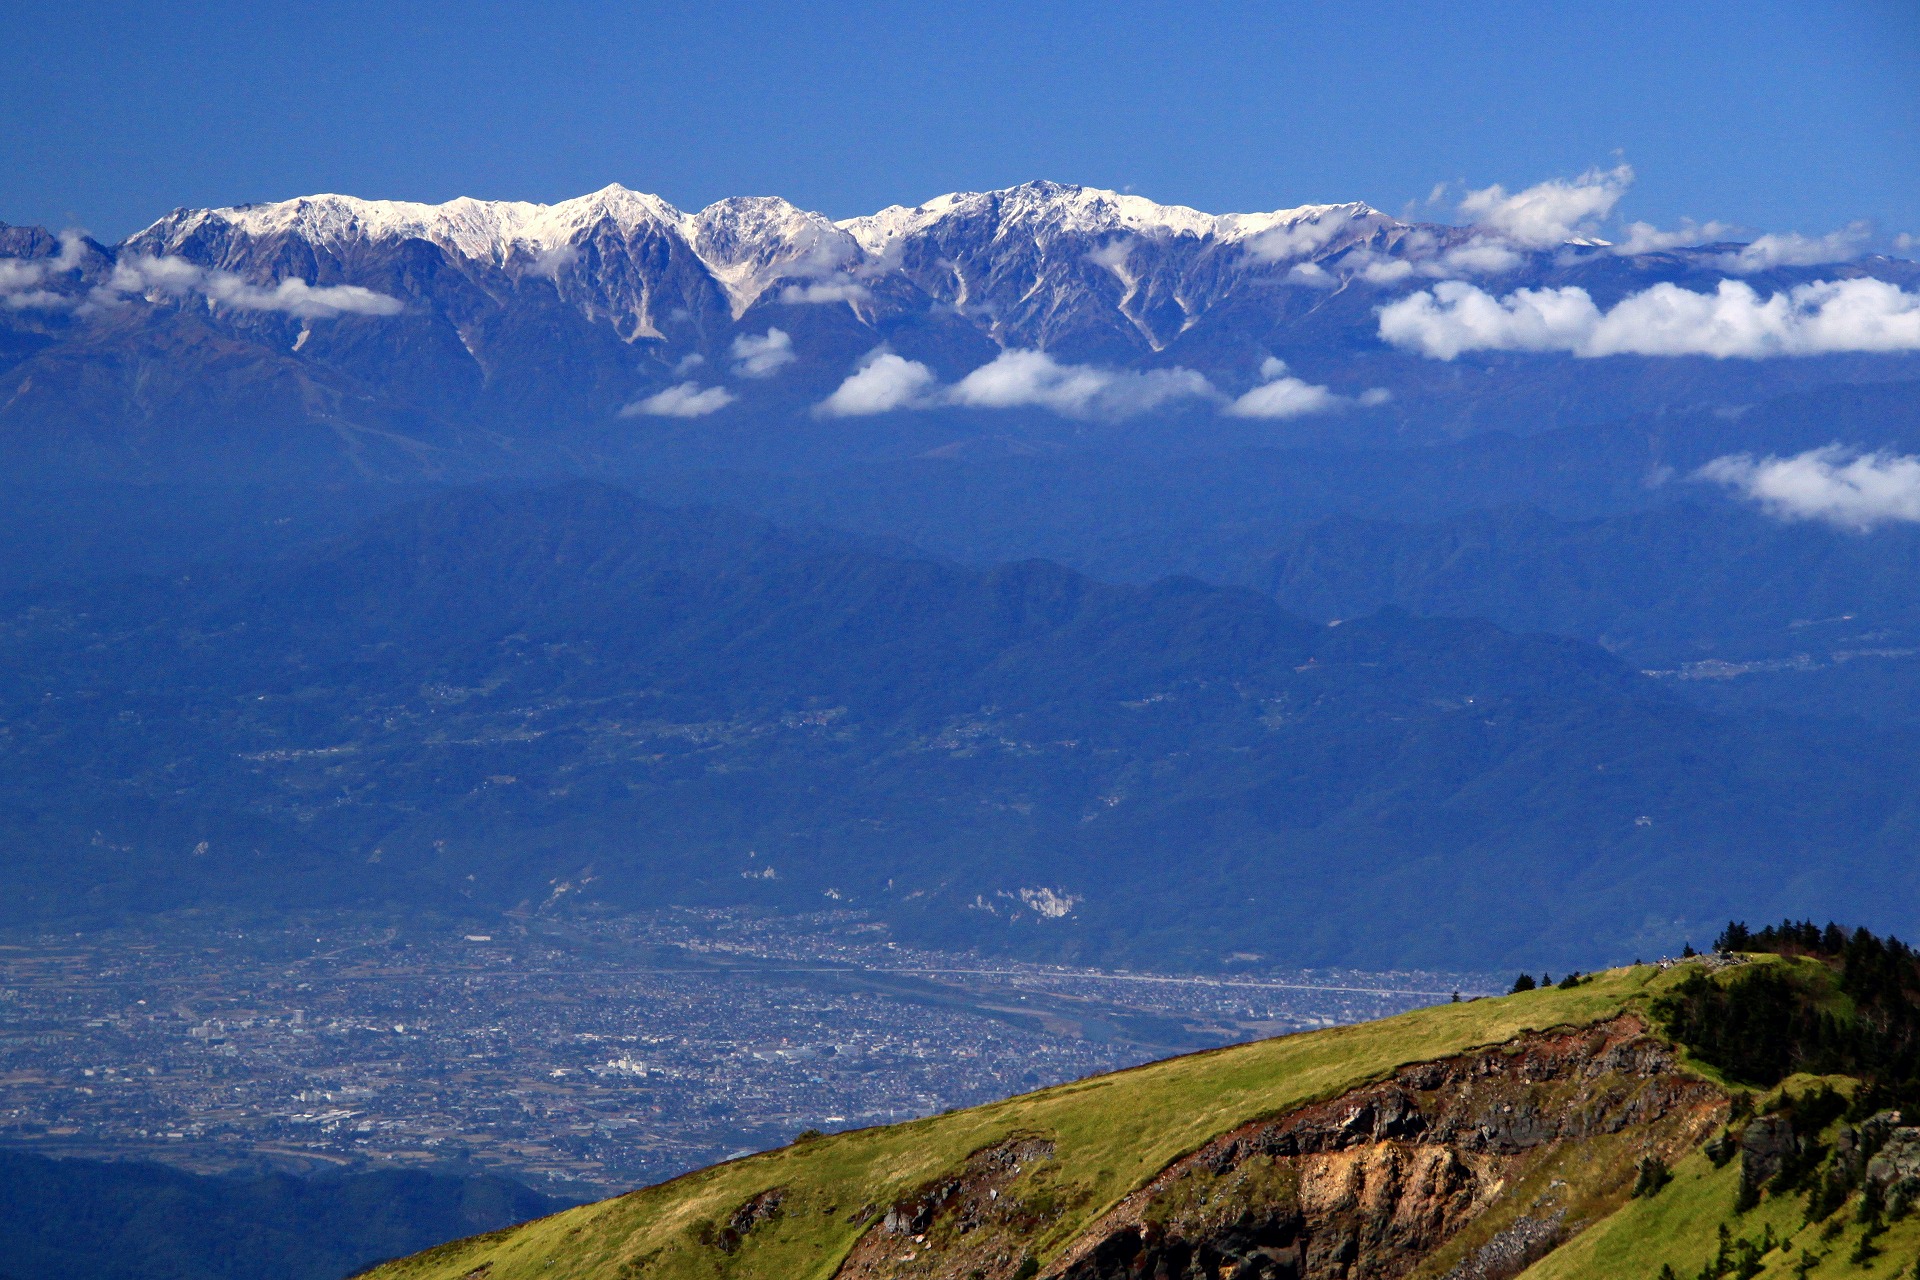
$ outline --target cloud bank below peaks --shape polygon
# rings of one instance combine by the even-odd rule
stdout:
[[[1727,485],[1775,517],[1786,520],[1816,520],[1862,532],[1887,522],[1920,522],[1920,457],[1882,452],[1864,453],[1835,444],[1785,458],[1771,456],[1757,460],[1750,454],[1729,455],[1712,460],[1698,471],[1695,478]]]
[[[685,418],[703,417],[732,404],[736,397],[723,386],[703,388],[696,382],[686,381],[667,388],[655,394],[624,406],[617,415],[622,418],[645,416]]]
[[[0,259],[0,306],[9,309],[70,309],[80,314],[121,305],[132,296],[179,299],[198,293],[215,305],[242,311],[282,313],[307,321],[349,315],[389,316],[404,309],[399,299],[356,285],[316,286],[292,277],[268,286],[255,285],[230,272],[200,267],[179,257],[131,256],[116,262],[107,280],[81,292],[50,289],[55,277],[80,271],[86,257],[85,240],[77,233],[62,234],[58,256],[39,259]]]
[[[1279,419],[1383,403],[1388,394],[1378,389],[1350,398],[1286,375],[1285,364],[1270,357],[1262,367],[1262,383],[1235,400],[1221,393],[1202,373],[1181,367],[1140,371],[1118,370],[1061,362],[1043,351],[1011,349],[950,385],[943,385],[930,367],[881,347],[872,353],[813,411],[820,417],[845,417],[940,408],[1000,409],[1038,408],[1071,418],[1119,420],[1175,405],[1207,404],[1232,417]]]
[[[1229,403],[1221,411],[1229,416],[1256,419],[1287,419],[1340,410],[1353,406],[1372,407],[1386,403],[1392,396],[1383,388],[1371,389],[1351,398],[1332,392],[1328,387],[1309,383],[1289,375],[1286,363],[1269,356],[1261,366],[1262,383]]]
[[[735,337],[731,345],[734,362],[733,370],[737,376],[755,379],[771,377],[786,365],[793,363],[796,357],[790,335],[786,331],[771,326],[765,335],[743,334]]]
[[[1666,282],[1630,295],[1603,312],[1580,287],[1520,289],[1500,298],[1466,282],[1448,281],[1379,308],[1379,336],[1387,343],[1445,361],[1471,351],[1563,352],[1587,358],[1615,355],[1669,356],[1692,355],[1749,359],[1853,352],[1920,352],[1920,296],[1874,278],[1813,282],[1764,297],[1744,281],[1722,280],[1715,292],[1701,294]]]
[[[238,310],[283,313],[305,320],[334,318],[343,315],[390,316],[404,309],[401,300],[358,285],[315,286],[297,278],[284,279],[270,287],[250,284],[234,273],[200,267],[181,258],[139,256],[118,261],[108,282],[95,291],[94,303],[106,305],[130,295],[183,297],[198,292],[212,303]]]
[[[64,308],[73,304],[73,296],[45,287],[54,276],[78,271],[84,264],[86,252],[84,238],[76,231],[60,235],[58,254],[51,258],[0,258],[0,308],[15,310]]]

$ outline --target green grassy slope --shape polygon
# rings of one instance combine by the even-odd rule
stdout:
[[[1665,1265],[1683,1280],[1695,1280],[1717,1255],[1722,1226],[1735,1246],[1744,1240],[1759,1245],[1769,1233],[1780,1245],[1757,1255],[1755,1277],[1824,1280],[1912,1280],[1920,1263],[1920,1216],[1895,1219],[1872,1242],[1872,1256],[1856,1261],[1855,1253],[1865,1231],[1857,1219],[1862,1199],[1856,1194],[1823,1222],[1807,1223],[1804,1195],[1768,1193],[1743,1213],[1734,1209],[1741,1175],[1738,1158],[1716,1169],[1702,1152],[1695,1152],[1673,1168],[1673,1181],[1656,1196],[1632,1200],[1522,1273],[1521,1280],[1656,1280]],[[1818,1078],[1801,1076],[1785,1081],[1784,1090],[1796,1093],[1823,1082]],[[1824,1082],[1847,1090],[1855,1082],[1831,1077]]]
[[[1178,1058],[923,1121],[808,1140],[492,1235],[450,1244],[378,1269],[377,1280],[531,1280],[609,1280],[728,1276],[827,1280],[871,1222],[870,1215],[965,1162],[968,1155],[1019,1134],[1040,1134],[1056,1143],[1056,1156],[1032,1175],[1055,1210],[1032,1247],[1043,1263],[1112,1206],[1179,1156],[1247,1121],[1338,1095],[1405,1065],[1501,1043],[1525,1031],[1592,1023],[1641,1005],[1678,980],[1678,974],[1644,966],[1607,972],[1576,988],[1434,1007],[1376,1022],[1292,1036]],[[784,1193],[781,1216],[756,1228],[730,1251],[706,1245],[748,1199],[777,1187]]]

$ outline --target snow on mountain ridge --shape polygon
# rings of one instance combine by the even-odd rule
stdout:
[[[778,279],[797,277],[820,280],[856,264],[865,256],[858,241],[823,215],[802,209],[779,197],[733,197],[712,203],[688,221],[693,249],[728,293],[736,319]]]
[[[995,217],[1003,227],[1023,227],[1039,235],[1092,234],[1119,231],[1150,235],[1185,235],[1232,244],[1304,223],[1318,223],[1337,215],[1340,222],[1363,218],[1392,219],[1363,203],[1312,205],[1260,213],[1211,214],[1185,206],[1163,205],[1140,196],[1103,189],[1040,181],[998,191],[949,193],[914,207],[892,206],[870,215],[839,221],[836,225],[851,234],[870,253],[883,256],[891,245],[950,217],[980,215]]]
[[[765,271],[786,262],[819,271],[840,268],[866,254],[883,258],[892,244],[953,216],[987,215],[1006,228],[1019,228],[1041,237],[1121,231],[1144,235],[1183,235],[1237,244],[1290,226],[1367,218],[1394,221],[1364,203],[1306,205],[1267,212],[1215,214],[1110,190],[1042,181],[990,192],[957,192],[836,222],[777,197],[730,197],[690,215],[657,196],[612,184],[598,191],[552,204],[460,198],[438,204],[318,194],[269,203],[175,212],[133,237],[130,242],[160,240],[162,252],[209,222],[218,221],[253,239],[288,233],[332,249],[357,240],[426,239],[471,260],[503,264],[517,253],[545,254],[572,244],[588,229],[606,220],[628,235],[646,224],[671,229],[689,242],[742,306],[766,287]]]
[[[313,244],[335,249],[351,242],[422,238],[469,259],[503,263],[517,251],[541,255],[570,244],[587,228],[608,220],[628,234],[649,223],[684,233],[690,217],[658,197],[613,184],[599,191],[548,206],[529,202],[486,201],[464,196],[439,205],[322,194],[283,201],[173,214],[132,238],[136,241],[157,235],[167,249],[209,221],[219,221],[254,239],[291,233]]]

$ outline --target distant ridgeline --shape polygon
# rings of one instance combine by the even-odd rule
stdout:
[[[1206,966],[1249,953],[1270,964],[1456,967],[1674,953],[1730,916],[1807,910],[1905,930],[1920,740],[1891,729],[1704,710],[1590,643],[1387,609],[1332,626],[1292,614],[1267,595],[1175,577],[1147,586],[1109,585],[1041,560],[975,568],[850,535],[786,529],[720,509],[659,507],[611,486],[580,482],[546,487],[457,489],[401,508],[278,560],[0,593],[0,924],[211,906],[634,910],[666,905],[871,912],[905,939],[1107,963]]]

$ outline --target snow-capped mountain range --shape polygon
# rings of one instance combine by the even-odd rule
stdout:
[[[1891,378],[1920,356],[1920,271],[1889,257],[1816,262],[1724,244],[1617,248],[1588,235],[1516,235],[1492,220],[1468,227],[1404,221],[1360,202],[1219,215],[1096,188],[1038,182],[836,221],[774,197],[727,198],[694,213],[618,185],[554,205],[460,199],[437,205],[320,195],[242,207],[176,210],[116,246],[30,228],[0,228],[0,447],[58,459],[189,457],[210,423],[240,434],[295,421],[304,439],[353,441],[349,466],[405,472],[485,449],[527,450],[597,432],[634,448],[635,419],[789,422],[811,440],[822,415],[938,410],[1081,418],[1201,415],[1211,431],[1288,429],[1420,439],[1496,426],[1519,430],[1675,403],[1735,403],[1821,381]],[[1460,360],[1527,352],[1524,378],[1463,379]],[[1677,384],[1670,369],[1580,358],[1654,353],[1711,355]],[[1728,362],[1724,356],[1816,355],[1817,359]]]
[[[371,283],[368,255],[422,241],[460,264],[517,278],[545,278],[589,313],[611,317],[628,340],[668,338],[674,313],[706,320],[718,299],[735,321],[772,293],[786,305],[843,304],[865,317],[932,300],[976,315],[1001,345],[1046,346],[1061,310],[1073,311],[1083,292],[1120,317],[1148,350],[1157,350],[1244,276],[1283,276],[1297,263],[1324,260],[1362,245],[1392,254],[1415,229],[1363,204],[1315,205],[1266,213],[1214,215],[1116,192],[1042,182],[991,193],[958,193],[837,222],[775,197],[731,197],[689,214],[654,196],[615,185],[556,205],[460,199],[437,205],[325,195],[233,208],[176,211],[127,240],[122,253],[186,261],[266,284],[285,277],[290,245],[311,254],[312,283]]]

